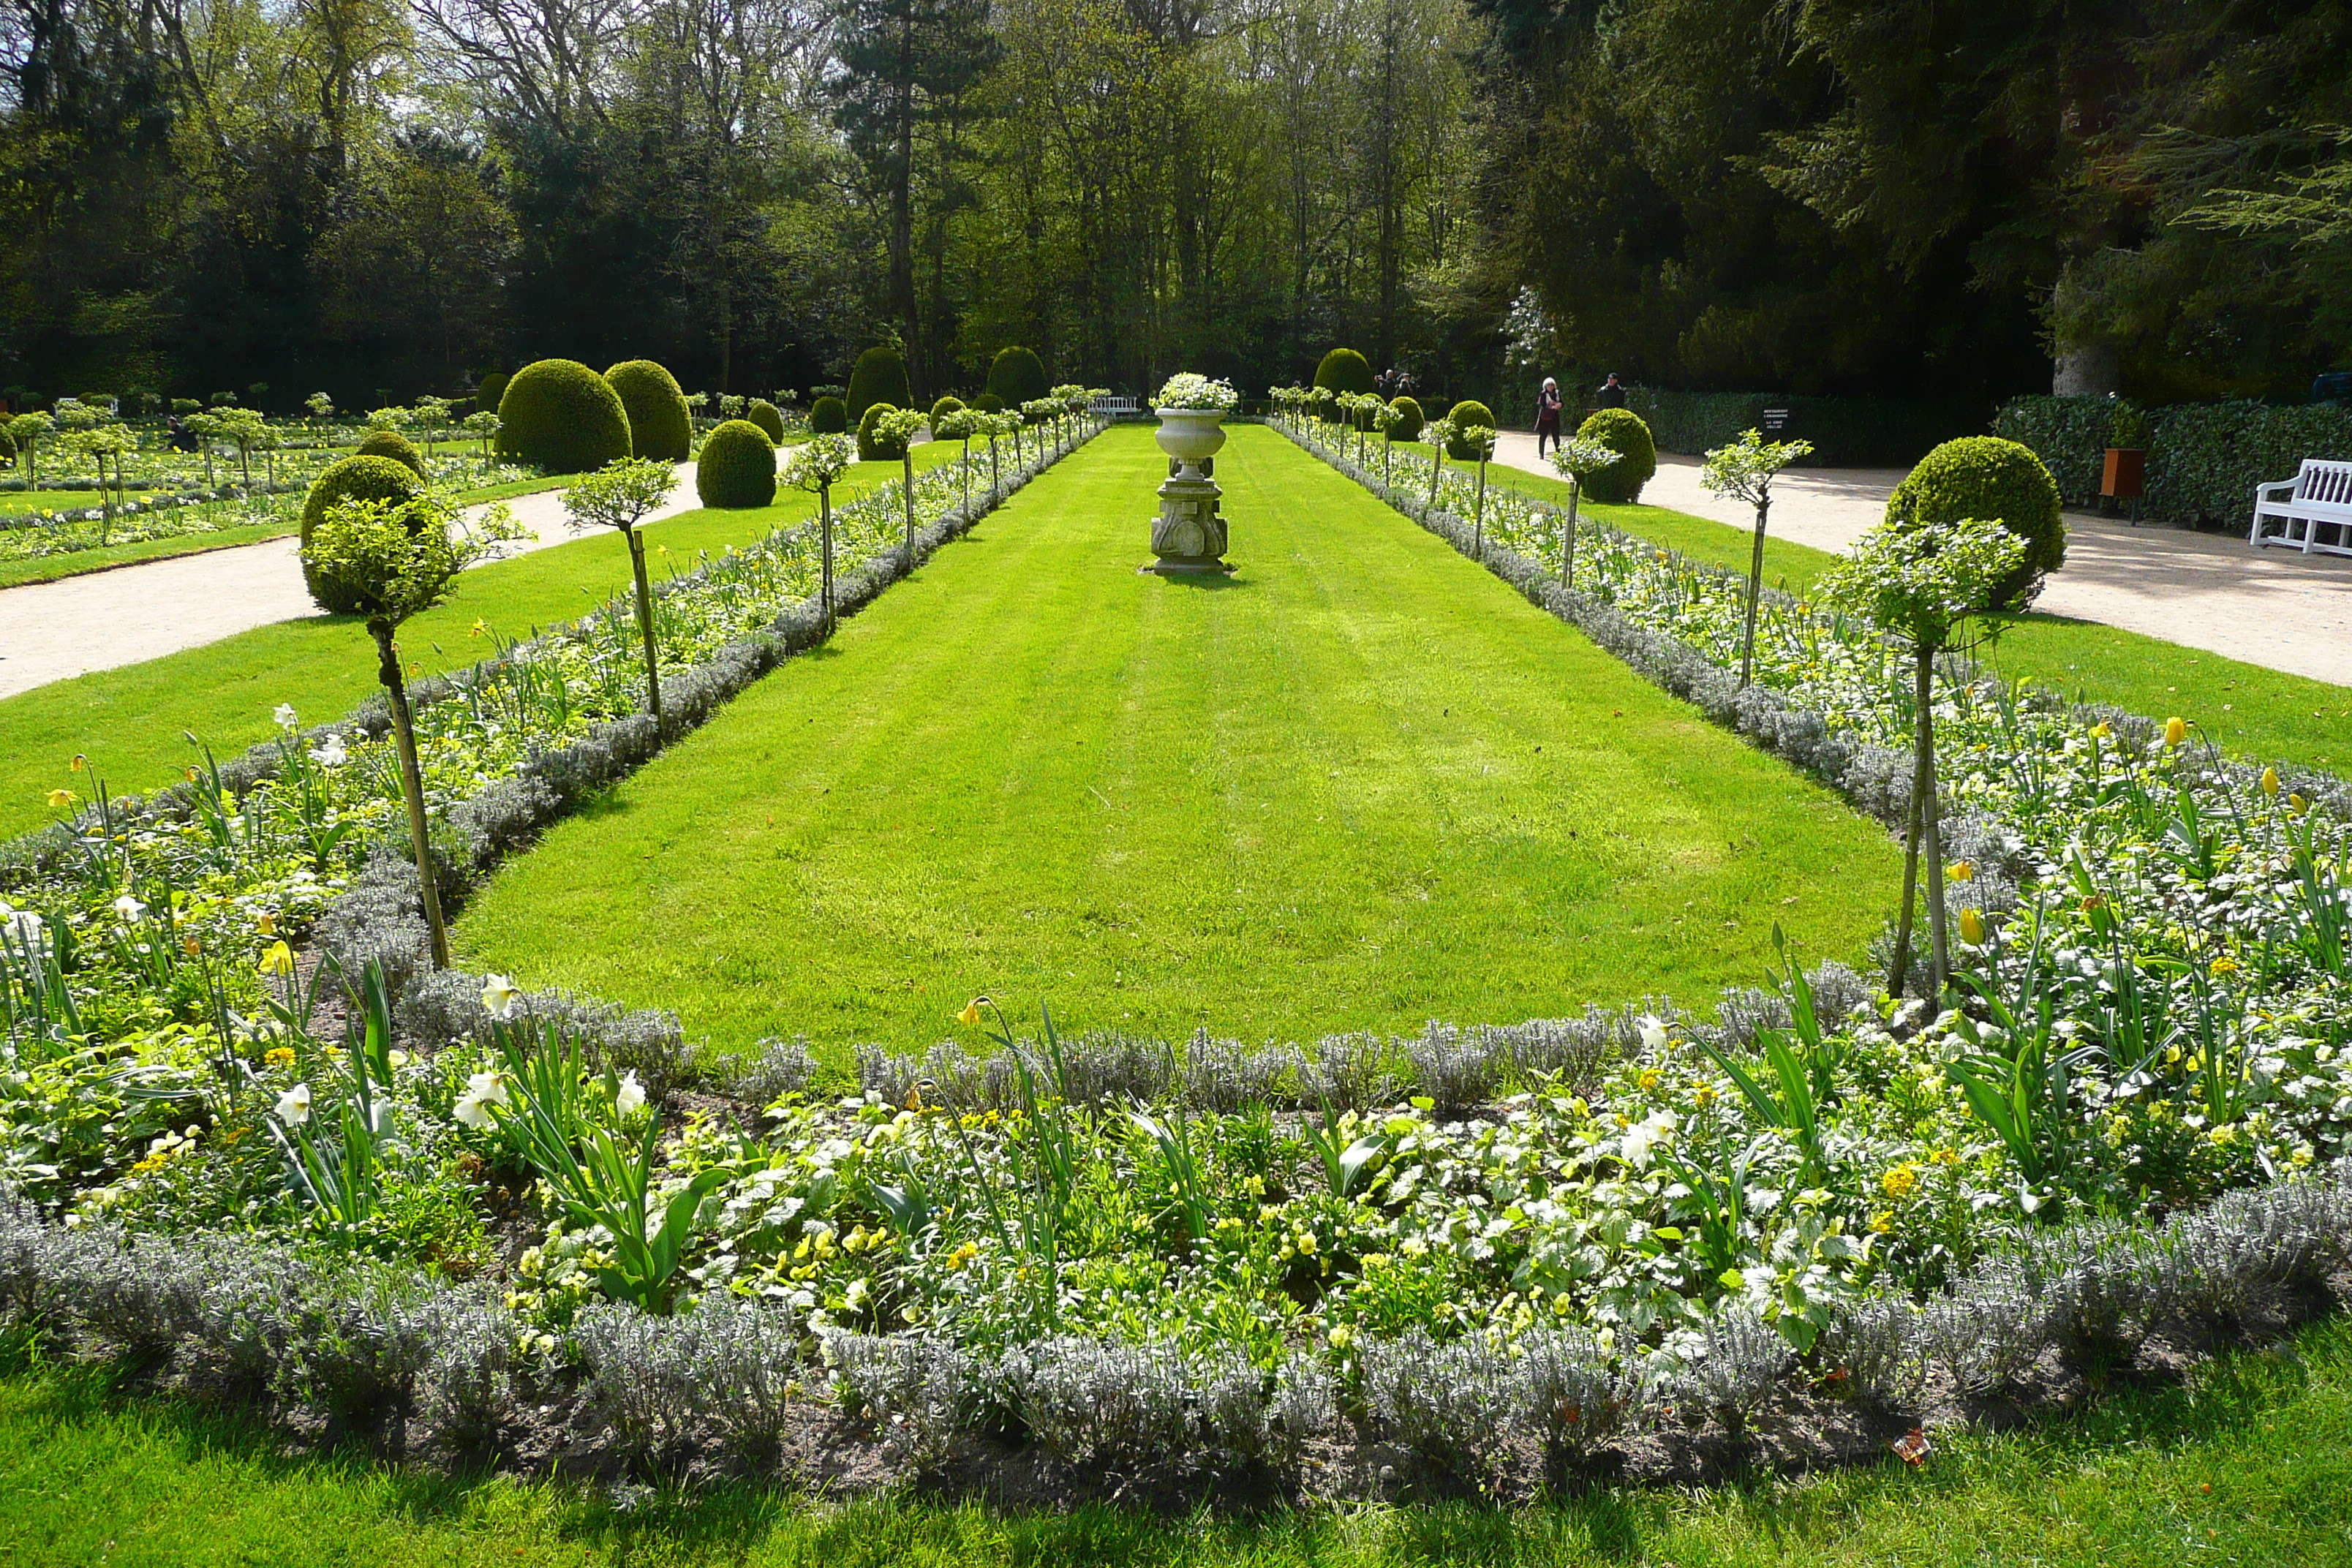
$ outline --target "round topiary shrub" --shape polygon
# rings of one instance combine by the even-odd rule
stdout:
[[[304,547],[306,584],[321,608],[335,614],[358,614],[365,605],[347,586],[320,578],[309,564],[307,548],[313,533],[331,508],[351,500],[405,501],[422,493],[425,487],[416,471],[394,458],[373,455],[354,455],[328,465],[313,483],[305,500],[299,535]]]
[[[484,376],[478,390],[477,411],[495,413],[499,410],[503,395],[509,379],[505,372],[492,371]]]
[[[626,415],[634,457],[674,462],[685,461],[692,453],[691,413],[678,383],[664,366],[648,360],[635,360],[616,363],[604,372],[604,378],[618,395]]]
[[[856,363],[847,388],[847,417],[861,422],[869,409],[877,404],[887,404],[895,408],[907,406],[913,401],[904,361],[898,348],[879,346],[864,351]]]
[[[584,364],[570,360],[543,360],[525,367],[508,382],[498,410],[501,424],[496,441],[499,454],[556,474],[588,472],[632,455],[633,445],[626,409],[610,383]]]
[[[1022,404],[1046,396],[1050,391],[1050,381],[1040,357],[1028,348],[1014,345],[1001,350],[992,361],[986,389],[999,400],[998,408],[1018,408]]]
[[[1494,415],[1486,405],[1474,400],[1463,400],[1454,405],[1447,416],[1449,422],[1458,427],[1483,426],[1494,428],[1496,424]],[[1457,437],[1448,441],[1447,455],[1457,460],[1473,460],[1480,454]]]
[[[1370,363],[1360,353],[1351,349],[1339,348],[1328,352],[1318,365],[1312,384],[1337,394],[1370,394],[1376,390],[1376,379]],[[1342,422],[1344,416],[1336,402],[1320,405],[1333,423]]]
[[[1402,442],[1417,441],[1421,437],[1427,418],[1416,399],[1410,396],[1400,396],[1391,400],[1391,406],[1402,416],[1391,433],[1391,439]]]
[[[935,426],[945,415],[962,410],[965,406],[963,401],[950,394],[936,400],[929,412],[929,417]]]
[[[992,391],[982,391],[971,400],[971,406],[980,412],[992,414],[1002,412],[1005,406],[1003,399]]]
[[[376,429],[371,431],[358,445],[354,452],[356,456],[385,458],[403,464],[409,468],[421,479],[427,479],[422,456],[415,445],[398,432],[389,429]]]
[[[744,417],[768,434],[772,441],[781,444],[783,435],[783,420],[780,408],[765,399],[753,399],[747,409]]]
[[[816,399],[811,408],[809,424],[812,433],[816,435],[845,434],[849,429],[846,405],[843,399],[828,395]]]
[[[905,441],[887,439],[877,426],[882,416],[898,411],[893,405],[877,403],[867,409],[861,419],[856,435],[859,459],[866,461],[898,461],[907,455]]]
[[[1885,516],[1889,522],[1943,523],[1969,519],[1997,521],[2028,545],[2026,561],[1998,590],[1994,602],[2004,608],[2022,609],[2032,602],[2048,573],[2063,564],[2066,537],[2059,491],[2047,468],[2029,447],[2000,437],[1978,436],[1948,440],[1927,455],[1892,493]]]
[[[1585,477],[1581,491],[1590,500],[1616,505],[1637,501],[1644,485],[1656,470],[1655,445],[1648,425],[1628,408],[1603,408],[1588,417],[1579,430],[1580,437],[1593,439],[1621,454],[1617,461]]]
[[[697,492],[704,506],[723,509],[743,509],[767,506],[773,501],[777,479],[776,446],[761,427],[746,420],[729,420],[719,425],[705,441],[697,463]]]

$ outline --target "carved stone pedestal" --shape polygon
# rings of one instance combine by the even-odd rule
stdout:
[[[1234,569],[1223,559],[1228,546],[1227,526],[1220,511],[1222,490],[1205,470],[1224,441],[1220,410],[1160,409],[1157,442],[1173,459],[1171,475],[1158,489],[1160,509],[1152,524],[1150,543],[1157,561],[1140,570],[1156,573],[1230,573]]]

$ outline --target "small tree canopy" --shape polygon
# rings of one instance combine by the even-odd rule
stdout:
[[[631,458],[616,460],[581,479],[563,492],[563,503],[570,528],[614,527],[626,533],[636,529],[646,516],[667,500],[678,482],[673,464],[663,459]]]
[[[780,478],[784,485],[813,491],[841,480],[856,460],[855,442],[845,434],[818,435],[789,451]]]
[[[1555,446],[1549,459],[1556,469],[1564,477],[1580,482],[1587,476],[1615,462],[1620,455],[1613,449],[1598,441],[1579,436],[1563,439]]]
[[[1757,504],[1767,500],[1772,477],[1814,450],[1810,441],[1763,442],[1758,430],[1751,428],[1734,443],[1707,451],[1700,482],[1710,491]]]
[[[521,536],[506,507],[495,505],[480,525],[462,528],[460,509],[444,494],[429,491],[406,500],[349,500],[330,507],[303,545],[303,563],[321,584],[332,584],[340,602],[372,623],[396,625],[445,599],[460,571],[488,555],[498,542]]]
[[[1998,521],[1969,519],[1948,523],[1875,525],[1822,580],[1821,591],[1829,600],[1853,611],[1916,648],[1939,650],[1948,646],[1956,627],[1999,606],[2000,586],[2023,563],[2030,546]]]

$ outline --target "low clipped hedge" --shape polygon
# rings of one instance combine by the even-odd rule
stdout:
[[[814,435],[845,434],[849,427],[846,405],[842,398],[828,395],[817,398],[812,405],[810,413],[810,429]]]
[[[866,461],[898,461],[908,454],[905,441],[886,438],[877,427],[880,418],[885,415],[899,412],[896,405],[887,404],[876,404],[866,410],[860,421],[856,437],[859,458]]]
[[[1416,398],[1402,395],[1391,400],[1391,406],[1403,417],[1391,433],[1391,439],[1397,441],[1411,442],[1419,440],[1426,422],[1425,414]]]
[[[761,426],[744,419],[721,422],[705,441],[697,463],[697,493],[705,507],[737,510],[772,505],[777,484],[776,445]]]
[[[758,426],[770,437],[772,441],[781,444],[783,437],[783,419],[780,409],[773,404],[766,400],[754,398],[750,404],[744,416],[746,421]]]
[[[394,458],[373,454],[356,454],[328,465],[313,482],[305,501],[300,526],[306,586],[321,608],[332,614],[358,614],[365,603],[343,584],[317,574],[308,558],[308,546],[317,527],[334,506],[352,500],[406,501],[424,492],[426,485],[417,472]]]
[[[2028,554],[2020,570],[1996,590],[1996,604],[2022,609],[2037,591],[2043,577],[2064,563],[2065,533],[2059,489],[2048,469],[2029,447],[2000,437],[1977,436],[1947,441],[1926,456],[1891,494],[1885,516],[1889,522],[1945,523],[1969,519],[2000,521],[2007,531],[2027,542]]]
[[[616,363],[604,372],[604,378],[619,396],[627,417],[633,454],[636,458],[677,462],[686,460],[692,453],[691,412],[678,383],[664,366],[648,360],[634,360]]]
[[[1595,440],[1621,454],[1615,462],[1585,477],[1582,492],[1592,500],[1614,504],[1636,502],[1643,487],[1656,471],[1656,447],[1647,424],[1630,409],[1601,409],[1590,416],[1579,429],[1579,436]]]
[[[1805,466],[1907,468],[1945,439],[1984,432],[1990,409],[1984,400],[1966,398],[1889,398],[1806,396],[1775,393],[1691,393],[1636,384],[1629,389],[1629,405],[1650,426],[1656,449],[1696,456],[1737,441],[1747,429],[1763,427],[1766,408],[1786,410],[1787,422],[1771,438],[1807,440],[1815,449],[1801,462]]]
[[[1024,403],[1047,396],[1051,389],[1050,379],[1039,356],[1030,349],[1016,345],[1002,349],[992,361],[987,382],[987,392],[998,399],[997,410],[1018,407]]]
[[[945,395],[937,399],[930,408],[929,416],[934,425],[947,414],[961,411],[966,406],[962,400],[951,395]]]
[[[885,345],[866,350],[856,363],[847,389],[847,415],[850,419],[862,421],[869,409],[877,404],[887,404],[895,408],[910,405],[911,393],[904,360],[898,350]]]
[[[1462,400],[1454,405],[1447,416],[1449,422],[1459,427],[1482,426],[1496,428],[1495,416],[1485,404],[1471,400]],[[1458,437],[1448,440],[1447,455],[1456,460],[1472,460],[1478,457],[1479,453]]]
[[[411,469],[421,480],[427,478],[422,455],[413,442],[394,430],[377,429],[370,432],[357,446],[354,455],[384,458],[400,463]]]
[[[633,440],[625,406],[611,384],[587,365],[572,360],[542,360],[516,374],[505,388],[498,412],[501,422],[496,441],[499,454],[555,474],[589,472],[632,455]]]
[[[2256,485],[2294,478],[2303,458],[2352,459],[2352,411],[2325,404],[2279,407],[2249,399],[2177,405],[2150,410],[2147,487],[2140,514],[2187,526],[2240,531],[2249,525]],[[1992,433],[2030,447],[2048,469],[2065,505],[2087,508],[2097,501],[2112,405],[2097,396],[2027,396],[2005,403],[1993,419]]]

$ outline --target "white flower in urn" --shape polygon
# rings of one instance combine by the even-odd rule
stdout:
[[[510,1020],[522,994],[509,974],[492,973],[487,976],[481,993],[482,1005],[501,1022]]]
[[[1228,381],[1213,380],[1195,373],[1187,372],[1171,376],[1159,390],[1153,399],[1154,408],[1229,412],[1238,405],[1239,395]]]

